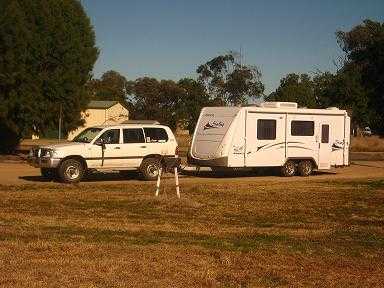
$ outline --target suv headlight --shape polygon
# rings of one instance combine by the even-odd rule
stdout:
[[[53,149],[41,149],[41,157],[47,158],[51,158],[55,156],[56,156],[56,151]]]

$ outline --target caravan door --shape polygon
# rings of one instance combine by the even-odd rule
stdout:
[[[323,123],[320,123],[319,131],[320,135],[319,147],[318,156],[318,168],[321,169],[330,169],[331,163],[331,153],[332,149],[331,145],[330,140],[331,127],[330,127],[329,123]]]
[[[280,166],[284,164],[285,158],[285,151],[286,147],[285,140],[285,114],[275,113],[269,113],[253,111],[248,111],[246,119],[246,140],[245,163],[246,168],[247,167]]]

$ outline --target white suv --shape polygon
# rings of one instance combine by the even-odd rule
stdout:
[[[72,142],[50,145],[33,148],[29,154],[28,161],[32,166],[41,168],[42,177],[51,178],[57,176],[61,181],[69,183],[79,182],[87,170],[117,170],[123,172],[129,170],[136,170],[140,171],[145,179],[152,180],[156,178],[162,157],[174,157],[177,153],[177,142],[172,132],[169,127],[161,125],[129,124],[120,124],[122,125],[97,126],[86,129],[73,139]]]

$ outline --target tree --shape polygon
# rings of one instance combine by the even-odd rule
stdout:
[[[135,80],[133,84],[133,91],[134,97],[130,100],[131,107],[134,107],[133,111],[131,111],[131,116],[136,119],[156,119],[159,117],[157,104],[159,101],[160,88],[160,84],[158,80],[154,78],[144,77]]]
[[[265,100],[272,101],[297,102],[299,106],[304,107],[312,108],[316,108],[317,104],[316,102],[316,98],[314,94],[314,87],[313,82],[310,76],[306,74],[299,75],[294,73],[292,73],[281,79],[280,84],[276,91],[270,94]]]
[[[97,100],[103,100],[118,101],[122,104],[125,105],[127,101],[128,95],[132,92],[132,88],[129,81],[128,82],[126,78],[116,71],[111,70],[106,72],[102,75],[101,79],[93,79],[88,83],[88,87],[90,91],[92,99]]]
[[[362,127],[360,126],[368,125],[371,113],[368,106],[369,102],[369,93],[362,84],[361,74],[359,71],[358,67],[349,66],[341,70],[335,75],[333,75],[329,72],[317,75],[314,79],[315,87],[315,93],[321,107],[326,108],[326,107],[335,106],[348,111],[351,117],[353,127]]]
[[[187,78],[179,80],[178,85],[182,90],[182,101],[178,111],[179,118],[185,122],[186,126],[190,133],[193,132],[202,108],[206,106],[209,106],[214,104],[209,98],[204,86],[199,82],[193,79]]]
[[[249,99],[254,99],[261,96],[264,91],[264,86],[261,82],[261,73],[256,67],[243,65],[237,62],[234,51],[225,55],[221,55],[216,57],[202,65],[199,66],[196,72],[199,74],[199,81],[206,87],[208,94],[212,100],[218,103],[236,105],[245,104]]]
[[[1,0],[0,6],[0,138],[10,140],[11,144],[1,140],[0,152],[10,152],[22,137],[28,136],[33,133],[40,135],[50,128],[57,125],[60,106],[62,107],[63,121],[63,131],[67,132],[78,127],[82,123],[81,112],[87,105],[89,98],[85,85],[90,78],[92,69],[99,53],[95,45],[95,36],[89,19],[86,15],[79,1],[73,0]]]
[[[176,123],[179,118],[177,112],[181,104],[183,92],[183,89],[178,86],[173,80],[163,80],[159,81],[153,78],[144,77],[136,80],[133,86],[133,92],[134,96],[131,107],[134,107],[133,116],[137,119],[153,119],[168,125],[172,128],[176,128]]]
[[[353,66],[356,71],[361,74],[361,83],[368,93],[369,102],[368,107],[372,112],[370,123],[376,128],[384,132],[384,46],[384,23],[381,23],[369,20],[365,20],[362,24],[358,25],[348,32],[339,31],[336,33],[338,42],[342,49],[346,55],[346,61],[344,69],[349,69],[348,67]]]

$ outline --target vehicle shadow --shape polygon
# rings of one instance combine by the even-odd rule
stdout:
[[[255,171],[244,171],[240,170],[228,171],[207,171],[207,170],[196,172],[198,171],[191,171],[181,170],[179,174],[181,178],[185,177],[208,178],[218,179],[222,178],[226,178],[265,177],[281,177],[279,171],[274,169],[268,168],[263,169],[259,169]],[[88,174],[80,181],[86,183],[122,181],[136,180],[137,181],[144,181],[141,176],[140,173],[131,171],[133,172],[123,174],[114,172],[107,173],[97,172]],[[21,176],[17,178],[26,181],[31,182],[50,183],[48,182],[56,183],[60,182],[56,179],[47,179],[41,176]],[[335,174],[335,172],[319,171],[315,171],[312,176],[321,175],[328,175]],[[173,174],[168,173],[161,177],[165,179],[169,178],[173,178]]]
[[[236,178],[253,177],[257,178],[258,177],[282,177],[280,173],[279,169],[269,168],[260,168],[256,170],[236,170],[236,169],[229,171],[206,171],[208,170],[200,171],[191,171],[183,170],[179,173],[182,175],[191,177],[210,178]],[[332,171],[314,171],[311,176],[324,175],[331,175],[336,173]],[[297,175],[293,177],[301,177]]]
[[[136,180],[141,180],[140,174],[138,173],[126,173],[122,174],[118,173],[92,173],[85,175],[81,182],[102,182],[115,181]],[[56,179],[47,179],[41,176],[20,176],[19,179],[30,182],[34,182],[47,183],[51,182],[53,183],[57,182],[57,183],[61,182]]]

